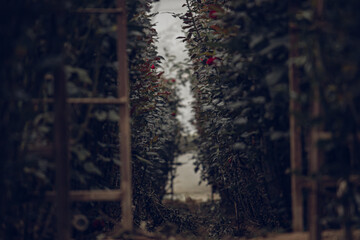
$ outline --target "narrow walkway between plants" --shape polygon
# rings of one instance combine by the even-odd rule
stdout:
[[[182,164],[176,169],[176,176],[174,180],[174,194],[173,199],[178,200],[184,201],[188,198],[192,198],[190,199],[197,200],[206,201],[211,199],[211,187],[204,182],[200,183],[201,176],[200,175],[200,171],[196,172],[194,170],[194,163],[196,156],[196,152],[188,152],[177,157],[176,163]],[[168,190],[170,187],[168,185]]]

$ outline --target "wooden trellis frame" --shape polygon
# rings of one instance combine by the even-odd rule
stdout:
[[[324,162],[324,154],[317,146],[318,140],[331,139],[331,133],[324,132],[321,125],[312,126],[309,133],[305,133],[308,137],[309,142],[307,146],[308,152],[308,175],[313,177],[301,178],[303,163],[302,149],[304,148],[301,141],[301,128],[294,114],[299,113],[301,109],[299,102],[292,96],[299,96],[300,92],[299,86],[300,82],[298,69],[292,61],[289,67],[289,77],[290,105],[290,140],[291,154],[290,154],[292,174],[291,181],[292,207],[292,225],[293,231],[304,231],[304,202],[303,189],[309,190],[308,203],[308,210],[309,240],[321,240],[320,211],[321,206],[320,191],[323,188],[337,186],[337,180],[328,176],[319,176],[319,171]],[[320,88],[318,83],[315,83],[312,88],[312,94],[313,98],[311,103],[310,114],[313,119],[320,117],[322,111],[320,101]],[[298,56],[298,31],[295,26],[290,22],[289,30],[290,38],[290,59],[294,59]],[[315,11],[317,20],[321,20],[323,13],[324,0],[316,0]],[[352,240],[352,235],[350,225],[345,224],[343,227],[343,238],[347,240]],[[348,177],[348,181],[359,185],[360,176],[352,175]],[[290,7],[290,11],[294,11],[296,8],[291,1]],[[360,139],[360,134],[355,135]]]
[[[121,201],[122,216],[121,223],[121,228],[126,231],[131,231],[133,227],[131,168],[131,148],[130,144],[131,140],[130,125],[129,100],[129,87],[128,66],[126,49],[127,31],[127,20],[125,0],[116,0],[116,8],[112,9],[82,9],[75,11],[76,13],[93,14],[104,13],[113,14],[117,14],[117,31],[116,29],[117,43],[118,73],[117,81],[118,89],[118,98],[67,98],[66,87],[66,81],[63,66],[58,66],[54,75],[54,99],[46,100],[47,103],[54,103],[55,111],[54,134],[54,156],[56,164],[56,177],[55,192],[49,192],[45,194],[49,200],[53,200],[56,207],[57,239],[62,240],[71,239],[70,214],[70,205],[72,201],[80,201],[84,202],[95,201]],[[120,118],[118,123],[119,127],[120,152],[121,168],[121,184],[120,189],[112,190],[91,190],[71,191],[69,177],[69,149],[68,126],[67,121],[68,117],[67,104],[115,104],[119,105],[119,114]],[[40,100],[34,100],[34,102],[45,102]]]
[[[291,149],[290,153],[291,167],[293,173],[291,179],[292,209],[292,225],[293,231],[304,231],[304,202],[303,189],[306,188],[309,190],[308,203],[308,214],[309,236],[309,240],[320,240],[321,238],[319,197],[320,185],[322,181],[317,177],[306,180],[301,178],[303,163],[301,135],[301,128],[296,118],[295,113],[299,113],[301,109],[300,104],[293,96],[299,96],[300,92],[299,83],[300,85],[299,71],[293,62],[289,65],[289,74],[290,110],[290,145]],[[324,135],[321,130],[321,126],[312,126],[309,134],[308,157],[308,170],[310,175],[317,176],[323,161],[323,153],[317,148],[317,143]],[[295,59],[298,55],[298,30],[291,22],[289,27],[290,41],[290,59]],[[312,89],[314,98],[312,100],[310,113],[313,119],[320,116],[321,110],[319,95],[319,87],[316,83]],[[316,8],[318,19],[322,14],[323,4],[323,0],[318,0]],[[290,11],[294,11],[296,7],[292,1],[290,7]]]

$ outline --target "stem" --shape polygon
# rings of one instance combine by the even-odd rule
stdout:
[[[186,3],[188,8],[191,15],[191,17],[193,24],[198,36],[200,41],[202,41],[199,31],[196,25],[195,20],[192,13],[192,9],[190,7],[189,0],[186,0]]]

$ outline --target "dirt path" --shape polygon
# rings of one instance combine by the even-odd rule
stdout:
[[[251,238],[253,240],[309,240],[309,233],[307,232],[296,232],[298,233],[293,233],[273,234],[269,234],[269,235],[265,237],[261,237]],[[342,231],[338,230],[336,231],[324,231],[322,234],[322,240],[341,240],[343,239],[342,235]],[[353,234],[353,240],[360,240],[360,231],[356,230]],[[243,239],[245,240],[245,238],[241,238],[241,240]]]
[[[250,235],[255,236],[259,235],[261,236],[250,238],[229,236],[229,237],[216,238],[215,236],[210,237],[212,229],[209,233],[210,228],[214,229],[224,227],[218,221],[217,217],[222,215],[221,214],[213,212],[212,208],[217,209],[209,203],[205,202],[211,199],[211,187],[202,182],[199,186],[200,178],[200,173],[194,171],[194,163],[196,154],[192,152],[180,155],[175,161],[182,164],[176,168],[176,177],[174,180],[174,202],[167,200],[165,200],[167,206],[170,206],[192,215],[198,217],[198,232],[201,234],[196,236],[188,233],[175,236],[172,238],[178,240],[202,239],[207,240],[207,239],[240,240],[252,239],[253,240],[309,240],[309,232],[285,233],[264,233],[262,237],[260,231],[251,233]],[[342,240],[342,233],[339,229],[338,231],[324,231],[322,235],[322,240]],[[354,234],[353,240],[360,240],[360,231],[355,231]]]
[[[199,185],[200,179],[200,172],[195,173],[194,168],[194,161],[195,153],[186,153],[179,156],[175,161],[182,164],[177,168],[176,172],[176,176],[174,180],[174,199],[184,201],[189,198],[196,200],[208,201],[211,197],[211,187],[204,182]]]

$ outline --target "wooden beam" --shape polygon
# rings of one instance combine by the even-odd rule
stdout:
[[[322,189],[332,187],[337,187],[339,183],[340,178],[336,178],[331,176],[326,175],[321,177],[318,180]],[[313,180],[309,178],[302,177],[298,179],[298,185],[303,189],[309,189],[312,187],[311,183]],[[357,186],[360,186],[360,175],[351,175],[348,177],[348,181],[353,184]]]
[[[302,190],[300,182],[300,175],[302,172],[302,155],[301,132],[301,127],[297,119],[295,114],[301,112],[301,107],[297,98],[300,94],[299,83],[300,85],[299,70],[292,60],[298,57],[298,32],[291,22],[289,25],[290,45],[290,57],[291,63],[289,67],[289,92],[290,98],[289,105],[290,135],[290,157],[291,169],[293,173],[291,176],[291,185],[292,207],[292,227],[294,232],[304,231],[303,200]],[[296,6],[290,5],[289,13],[296,11]]]
[[[54,106],[55,110],[54,123],[54,155],[56,170],[55,185],[56,195],[54,203],[56,207],[56,218],[57,232],[56,236],[58,240],[65,240],[70,239],[71,235],[70,220],[70,202],[69,198],[70,180],[69,172],[68,141],[67,105],[66,100],[66,79],[63,66],[59,65],[55,71],[54,78]]]
[[[113,8],[109,9],[105,8],[83,8],[85,9],[79,9],[74,11],[77,13],[94,14],[121,14],[125,11],[121,8]]]
[[[119,113],[120,117],[119,122],[120,157],[121,163],[121,189],[124,195],[121,203],[122,213],[121,228],[126,231],[132,231],[133,227],[132,197],[132,181],[131,158],[131,142],[130,117],[129,104],[122,104],[119,108]],[[129,99],[129,85],[128,62],[126,47],[127,47],[127,15],[125,11],[126,7],[126,0],[116,0],[116,7],[120,9],[124,9],[124,14],[117,15],[117,29],[116,33],[117,39],[118,78],[118,97],[121,98]],[[120,228],[116,226],[115,232]]]
[[[309,228],[310,240],[321,240],[320,214],[320,200],[319,196],[320,192],[320,180],[318,176],[323,160],[323,156],[322,152],[318,149],[318,141],[320,138],[321,127],[318,123],[317,125],[311,127],[310,136],[310,140],[309,163],[308,161],[309,169],[309,174],[314,176],[310,181],[309,204],[309,217],[308,215],[309,223]],[[315,83],[313,90],[313,99],[311,113],[313,120],[319,117],[321,112],[320,99],[320,90],[318,84]]]
[[[119,201],[122,199],[123,195],[121,191],[119,190],[79,190],[77,191],[70,191],[69,193],[69,197],[70,201],[77,202],[83,202],[102,201]],[[48,192],[45,194],[45,198],[49,201],[54,201],[56,197],[56,196],[55,192],[51,191],[53,192]]]
[[[69,98],[65,101],[70,104],[119,104],[119,105],[128,103],[128,100],[125,98]],[[38,104],[53,103],[55,99],[51,98],[47,98],[49,99],[34,99],[31,101],[35,104]]]
[[[69,98],[68,101],[68,103],[73,104],[127,104],[128,102],[126,98]]]
[[[321,133],[323,129],[323,124],[318,123],[311,125],[310,134],[310,138],[309,159],[308,166],[310,175],[314,176],[310,184],[311,186],[309,196],[309,217],[308,215],[309,223],[309,240],[321,240],[321,231],[322,231],[320,223],[321,204],[320,197],[320,187],[321,187],[319,179],[320,169],[323,163],[323,152],[318,146],[318,142],[321,138]],[[312,119],[319,119],[322,113],[322,109],[320,97],[320,89],[321,79],[315,78],[314,77],[312,85],[312,94],[313,98],[311,104],[311,112],[310,114]],[[316,69],[313,71],[320,71],[323,67],[322,68],[320,49],[319,42],[317,42],[314,49],[315,55],[315,61]],[[316,12],[316,17],[315,21],[321,20],[323,12],[323,0],[315,0],[316,4],[315,8]]]
[[[47,158],[51,158],[53,156],[54,150],[53,146],[28,146],[27,152],[34,155],[43,157]]]

